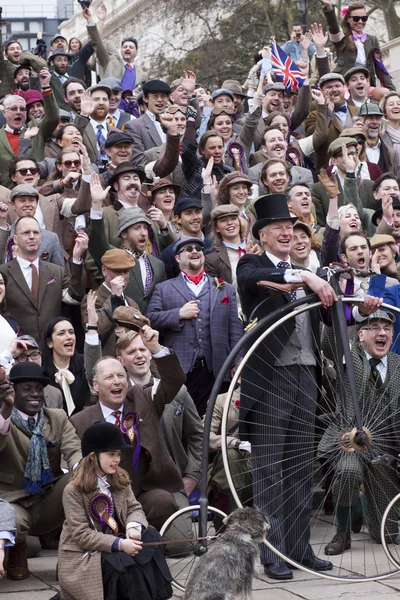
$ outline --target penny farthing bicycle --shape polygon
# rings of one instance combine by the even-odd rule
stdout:
[[[326,311],[315,294],[307,295],[258,320],[253,319],[244,336],[231,353],[217,379],[209,400],[204,427],[201,494],[198,506],[185,508],[171,516],[161,530],[162,535],[173,524],[178,515],[195,510],[199,512],[199,520],[194,523],[194,537],[202,538],[216,534],[209,513],[222,513],[207,504],[207,485],[209,434],[213,410],[220,387],[239,353],[244,352],[244,357],[232,380],[226,397],[222,420],[222,455],[230,491],[238,507],[242,506],[241,497],[251,498],[270,518],[272,529],[265,543],[279,558],[293,567],[330,580],[349,582],[386,579],[400,571],[400,546],[397,554],[395,543],[398,530],[398,515],[400,508],[400,495],[393,500],[400,490],[397,480],[396,439],[400,439],[400,388],[393,395],[397,398],[388,407],[383,400],[383,392],[372,379],[360,390],[355,375],[346,316],[363,299],[343,296],[338,279],[366,275],[349,268],[336,267],[329,271],[331,284],[339,297],[330,310],[331,325],[324,325],[321,317],[322,344],[316,360],[316,370],[322,377],[309,374],[310,385],[317,386],[319,398],[310,400],[309,411],[314,426],[311,433],[303,412],[287,434],[284,443],[287,454],[282,456],[280,431],[267,430],[276,448],[264,458],[274,465],[279,473],[273,484],[274,507],[284,515],[280,549],[272,545],[274,520],[270,507],[261,505],[252,485],[250,490],[240,488],[236,479],[237,467],[232,461],[243,461],[242,474],[248,465],[249,453],[243,450],[233,458],[227,451],[226,439],[228,434],[227,419],[233,392],[240,383],[243,391],[254,379],[265,382],[270,394],[279,394],[279,389],[271,389],[271,360],[268,365],[268,374],[263,368],[265,349],[276,347],[275,333],[303,315],[315,310],[321,315]],[[292,548],[285,548],[285,541],[293,538],[294,527],[298,538],[308,535],[315,557],[333,562],[333,570],[315,572],[291,558]],[[175,585],[182,590],[198,558],[205,553],[212,540],[203,539],[193,543],[189,557],[173,556],[169,563]],[[351,547],[340,555],[325,555],[325,548],[337,532],[338,519],[351,535]],[[261,411],[262,393],[251,399],[252,408],[239,423],[239,431],[251,429]],[[256,448],[253,439],[251,451],[251,470],[253,481],[263,456],[261,447]],[[286,293],[300,285],[259,282],[260,287]],[[293,501],[300,486],[312,491],[308,501],[295,507]],[[311,516],[306,521],[311,532],[298,530],[304,510]],[[386,509],[382,545],[380,534],[381,521]],[[383,304],[381,308],[388,309],[397,316],[400,310]],[[295,468],[287,466],[295,457]],[[305,373],[311,369],[306,366],[301,366]]]

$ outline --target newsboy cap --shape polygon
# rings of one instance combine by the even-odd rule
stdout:
[[[229,96],[234,102],[234,96],[232,92],[228,89],[223,88],[219,88],[213,92],[211,96],[212,100],[214,100],[220,96],[222,95],[226,95]]]
[[[132,207],[124,210],[118,217],[118,228],[117,233],[118,237],[121,237],[121,233],[125,230],[131,226],[141,222],[145,223],[150,226],[152,225],[152,222],[139,207]]]
[[[128,306],[121,306],[117,307],[113,314],[113,318],[116,323],[128,329],[136,331],[140,331],[145,325],[150,325],[150,320],[146,317],[140,313],[140,311],[136,308]]]
[[[104,91],[107,95],[109,99],[110,98],[112,93],[112,88],[111,90],[110,86],[106,85],[105,84],[100,82],[100,83],[90,87],[88,90],[91,94],[92,93],[98,90]]]
[[[331,81],[340,81],[343,85],[345,82],[344,77],[339,73],[333,72],[329,72],[322,76],[319,80],[319,84],[320,88],[325,84]]]
[[[224,204],[216,207],[211,211],[210,215],[210,219],[211,223],[212,223],[221,218],[229,216],[234,216],[239,217],[240,211],[238,207],[232,204]]]
[[[106,77],[99,82],[99,85],[103,85],[108,87],[112,90],[122,91],[121,80],[118,79],[114,77]]]
[[[145,97],[148,93],[150,93],[156,92],[169,94],[171,93],[171,89],[169,85],[163,81],[154,79],[154,80],[147,81],[143,86],[143,93]]]
[[[393,245],[397,255],[398,255],[398,251],[395,239],[391,235],[385,234],[376,234],[370,238],[371,249],[373,250],[381,246],[386,245]]]
[[[128,252],[122,249],[115,248],[105,252],[101,259],[101,263],[106,267],[112,270],[117,271],[125,271],[134,267],[136,263],[134,257]]]
[[[128,144],[133,145],[133,141],[131,137],[127,134],[121,131],[118,130],[110,132],[104,145],[105,148],[109,148],[117,145],[124,144]]]
[[[347,84],[350,78],[356,73],[362,73],[367,77],[365,78],[370,78],[370,74],[368,69],[365,67],[360,65],[350,68],[344,75],[344,79],[346,83]]]
[[[184,197],[186,198],[181,198],[176,204],[174,208],[174,215],[176,216],[180,216],[180,215],[183,211],[188,209],[191,208],[198,208],[202,209],[203,208],[201,200],[197,198],[192,198]]]
[[[58,33],[51,37],[49,43],[50,47],[58,38],[62,39],[67,43],[68,43],[67,39],[62,35]]]
[[[204,247],[204,241],[200,238],[190,237],[186,237],[184,236],[177,240],[173,246],[172,251],[173,256],[176,256],[179,252],[182,247],[187,244],[193,244],[200,245],[203,249]]]
[[[31,185],[29,184],[20,184],[13,188],[12,192],[11,190],[10,200],[13,201],[16,197],[21,196],[32,196],[37,198],[38,200],[39,196],[39,193],[37,189]]]
[[[331,142],[328,148],[328,152],[329,156],[333,157],[337,155],[342,149],[343,145],[347,147],[352,145],[357,146],[357,142],[355,138],[347,137],[340,137]]]
[[[285,92],[286,89],[284,84],[280,82],[273,82],[265,85],[263,92],[265,94],[269,91],[273,90],[278,91]]]

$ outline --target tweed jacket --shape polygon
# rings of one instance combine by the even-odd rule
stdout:
[[[50,84],[52,89],[57,103],[60,108],[67,111],[69,110],[68,104],[64,101],[64,90],[61,83],[59,78],[54,71],[51,73]]]
[[[57,235],[51,231],[46,230],[42,230],[42,242],[39,251],[39,256],[41,259],[58,265],[64,267],[65,263],[63,251],[60,245],[60,241]],[[8,262],[10,259],[9,253],[7,248],[13,237],[13,226],[10,230],[0,229],[0,263]]]
[[[180,136],[173,136],[167,133],[167,138],[166,143],[160,145],[149,149],[144,152],[142,165],[144,169],[150,163],[154,163],[152,166],[152,171],[160,178],[167,177],[171,182],[183,187],[185,180],[180,162],[179,163],[180,151]]]
[[[83,142],[88,152],[89,158],[91,163],[98,164],[99,160],[99,154],[97,141],[96,134],[90,122],[89,117],[83,116],[79,114],[76,114],[74,124],[77,127],[81,134],[83,139]],[[107,129],[109,133],[114,128],[107,124]]]
[[[4,500],[0,498],[0,531],[7,531],[13,533],[15,536],[16,530],[16,520],[15,511],[14,507]]]
[[[63,395],[61,390],[52,385],[47,385],[44,389],[44,405],[48,408],[63,409]]]
[[[61,599],[66,600],[103,600],[104,596],[101,563],[101,552],[111,552],[113,542],[117,539],[109,528],[106,534],[102,532],[101,524],[96,521],[91,517],[89,509],[91,500],[99,493],[99,489],[90,494],[85,494],[77,490],[71,481],[66,487],[63,494],[63,503],[65,515],[65,520],[60,539],[58,576],[61,589]],[[140,504],[135,497],[130,487],[117,491],[112,491],[112,497],[117,520],[124,529],[129,522],[140,522],[147,529],[148,523]]]
[[[306,183],[310,190],[314,182],[312,172],[304,167],[292,166],[290,169],[290,184],[301,183]],[[258,185],[258,191],[260,195],[268,193],[267,189],[260,179],[262,168],[266,161],[266,158],[263,163],[259,163],[250,168],[248,172],[248,176],[254,184]]]
[[[123,452],[120,466],[128,472],[132,482],[132,489],[137,497],[141,492],[159,488],[164,489],[172,493],[182,489],[182,477],[169,454],[162,436],[159,423],[160,417],[166,405],[174,399],[185,381],[185,377],[175,353],[173,353],[162,358],[154,359],[160,376],[161,382],[154,397],[150,388],[143,390],[136,386],[130,387],[123,405],[123,415],[131,411],[138,411],[140,418],[138,429],[141,446],[147,457],[148,469],[144,474],[134,470],[132,463],[133,450],[128,449]],[[98,403],[88,407],[70,419],[80,438],[89,425],[97,421],[104,421],[103,413]],[[101,351],[99,347],[85,344],[85,352],[88,360],[93,365],[93,354],[98,357]]]
[[[205,269],[209,276],[223,279],[226,282],[232,284],[232,270],[227,250],[222,241],[212,246],[209,253],[205,256]]]
[[[31,439],[10,422],[9,432],[5,435],[0,435],[0,497],[9,502],[18,502],[23,505],[28,506],[34,502],[36,497],[25,492],[22,487],[22,482]],[[70,469],[81,459],[81,446],[80,441],[68,419],[67,414],[62,410],[44,407],[44,425],[43,434],[46,440],[49,460],[53,475],[53,480],[60,478],[63,474],[60,464],[62,456]]]
[[[14,79],[14,71],[18,65],[15,64],[5,58],[3,51],[0,54],[0,99],[11,92],[16,87]],[[31,67],[34,72],[39,73],[41,69],[47,67],[46,61],[38,56],[30,52],[23,52],[20,57],[19,64]]]
[[[98,334],[102,343],[108,335],[108,339],[104,345],[103,343],[102,350],[104,355],[109,355],[114,356],[115,352],[116,336],[113,330],[113,325],[104,310],[108,310],[112,315],[111,292],[104,283],[96,290],[96,301],[95,305],[98,318]],[[88,320],[87,305],[87,295],[85,295],[81,304],[81,312],[82,324],[85,326]],[[140,309],[137,303],[129,297],[125,296],[125,298],[127,305],[135,308]],[[111,335],[108,334],[112,331]]]
[[[218,395],[214,408],[211,423],[210,431],[209,452],[216,452],[220,449],[222,444],[221,427],[223,411],[228,393]],[[227,422],[227,432],[234,429],[239,420],[239,414],[240,390],[235,390],[232,395],[229,408]],[[235,446],[237,441],[239,438],[239,429],[238,426],[232,434],[226,436],[227,447]]]
[[[182,306],[193,299],[189,289],[184,280],[181,273],[175,278],[156,285],[146,315],[150,320],[153,328],[157,329],[162,335],[164,344],[176,352],[183,370],[187,373],[193,368],[193,349],[196,335],[194,324],[190,319],[179,320],[179,311]],[[211,278],[207,276],[209,287],[209,313],[210,331],[203,334],[211,336],[210,355],[205,357],[210,370],[216,378],[227,356],[244,334],[242,324],[238,317],[235,288],[229,284],[217,289]]]
[[[336,15],[335,8],[329,11],[323,7],[327,22],[331,41],[335,47],[337,57],[337,61],[333,72],[338,72],[344,75],[348,70],[356,65],[357,53],[357,49],[349,50],[347,39],[343,49],[341,47],[343,40],[343,33],[339,26]],[[370,78],[371,86],[377,87],[377,76],[372,51],[375,49],[380,49],[378,38],[368,33],[364,45],[364,49],[367,63],[366,66],[370,74]],[[387,74],[383,74],[381,85],[391,90],[396,91],[392,78]]]
[[[328,119],[331,117],[328,128],[328,134],[325,142],[320,146],[316,155],[316,169],[319,173],[320,168],[325,168],[329,165],[328,148],[331,142],[338,138],[343,129],[353,126],[352,117],[356,115],[358,111],[358,107],[349,105],[347,105],[348,108],[347,119],[343,127],[337,116],[329,114]],[[309,114],[308,118],[305,122],[305,131],[307,136],[311,135],[316,131],[317,111],[313,110]]]
[[[39,343],[42,332],[50,320],[62,314],[62,301],[63,291],[66,290],[71,298],[79,302],[84,296],[84,284],[82,280],[82,273],[83,265],[71,264],[71,280],[68,276],[64,268],[54,264],[39,260],[39,296],[38,303],[34,300],[17,260],[13,259],[12,261],[0,266],[0,273],[5,274],[7,278],[6,301],[11,315],[23,329],[24,333],[33,336]]]
[[[133,141],[132,156],[132,161],[135,167],[143,165],[144,156],[144,152],[152,148],[160,146],[163,143],[159,133],[153,121],[147,114],[144,114],[137,119],[129,121],[124,128],[125,133],[129,134]]]
[[[114,77],[121,81],[125,73],[125,66],[118,50],[111,42],[103,42],[96,25],[88,25],[87,28],[88,35],[94,46],[100,69],[99,74],[101,80],[108,77]],[[143,71],[141,67],[135,63],[136,77],[135,87],[142,86],[147,81],[148,77],[147,73]]]

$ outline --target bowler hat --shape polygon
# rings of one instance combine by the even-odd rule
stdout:
[[[20,383],[26,381],[37,381],[41,382],[45,387],[50,383],[50,379],[44,375],[42,367],[37,364],[33,362],[29,362],[18,363],[13,366],[10,371],[8,379],[15,384]]]
[[[188,209],[191,208],[198,208],[203,209],[201,200],[197,198],[193,198],[185,197],[186,198],[181,198],[176,204],[174,208],[174,215],[176,216],[180,216],[180,215],[183,211]]]
[[[328,151],[328,155],[332,157],[336,156],[340,152],[342,151],[342,147],[343,145],[347,147],[352,145],[357,146],[357,142],[355,138],[349,137],[338,137],[329,144]]]
[[[183,246],[187,244],[193,244],[200,245],[203,249],[204,247],[204,241],[200,238],[191,237],[187,237],[183,236],[178,240],[175,243],[172,248],[172,252],[173,256],[175,256],[180,253],[179,252],[182,247]]]
[[[371,222],[376,226],[378,226],[377,218],[378,219],[382,219],[383,212],[382,205],[382,200],[378,200],[376,203],[376,209],[371,218]],[[392,196],[392,205],[393,209],[400,209],[400,199],[396,196]]]
[[[174,184],[169,180],[165,178],[161,178],[151,189],[151,193],[153,200],[157,191],[164,188],[169,187],[173,189],[174,190],[176,199],[180,196],[181,188],[178,184]]]
[[[130,269],[135,266],[135,260],[133,256],[128,252],[122,249],[115,248],[105,252],[101,259],[101,263],[106,267],[112,270],[117,271],[125,271]]]
[[[113,187],[114,184],[117,180],[120,175],[124,173],[131,172],[136,173],[139,177],[142,184],[145,178],[145,171],[140,167],[136,167],[129,161],[124,161],[118,165],[109,181],[109,185]],[[117,135],[116,133],[112,135]]]
[[[37,189],[31,185],[29,184],[19,184],[12,189],[10,197],[10,200],[13,201],[16,197],[21,196],[30,196],[34,197],[39,198],[39,193]]]
[[[118,217],[118,228],[117,233],[118,237],[121,237],[121,233],[133,225],[140,223],[145,223],[150,226],[152,225],[152,222],[139,207],[132,207],[124,210]]]
[[[120,429],[111,423],[98,421],[91,425],[84,431],[81,442],[82,456],[85,457],[92,452],[104,452],[132,448],[123,435]]]
[[[382,111],[378,105],[372,102],[365,102],[365,103],[361,105],[358,111],[358,116],[363,117],[374,116],[378,116],[382,117],[384,116]]]
[[[350,78],[356,73],[363,73],[369,80],[370,76],[370,71],[365,67],[360,65],[350,68],[349,71],[348,69],[344,75],[344,79],[346,83],[347,84]]]
[[[152,93],[154,92],[170,94],[171,93],[171,89],[169,85],[163,81],[154,79],[154,80],[147,81],[143,86],[143,93],[146,97],[148,93]]]
[[[109,134],[104,145],[105,148],[109,148],[117,145],[124,144],[128,144],[133,145],[133,141],[131,137],[127,134],[121,131],[114,130],[109,132]],[[132,162],[131,165],[132,167]]]
[[[141,314],[139,310],[133,307],[127,306],[120,306],[114,311],[113,316],[114,321],[119,325],[131,330],[137,331],[139,332],[146,325],[150,325],[150,321],[148,318]]]
[[[257,215],[257,219],[252,228],[252,235],[259,241],[259,230],[270,223],[278,221],[288,220],[294,223],[297,221],[297,217],[294,217],[290,214],[287,202],[287,195],[285,194],[275,193],[277,194],[267,194],[258,198],[254,204],[254,209]]]

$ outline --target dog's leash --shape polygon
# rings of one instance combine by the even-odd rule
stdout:
[[[180,544],[189,542],[204,541],[211,541],[220,537],[220,533],[219,535],[201,537],[186,539],[187,538],[167,541],[157,542],[144,542],[142,545],[143,547],[148,546],[169,545],[170,544]]]

